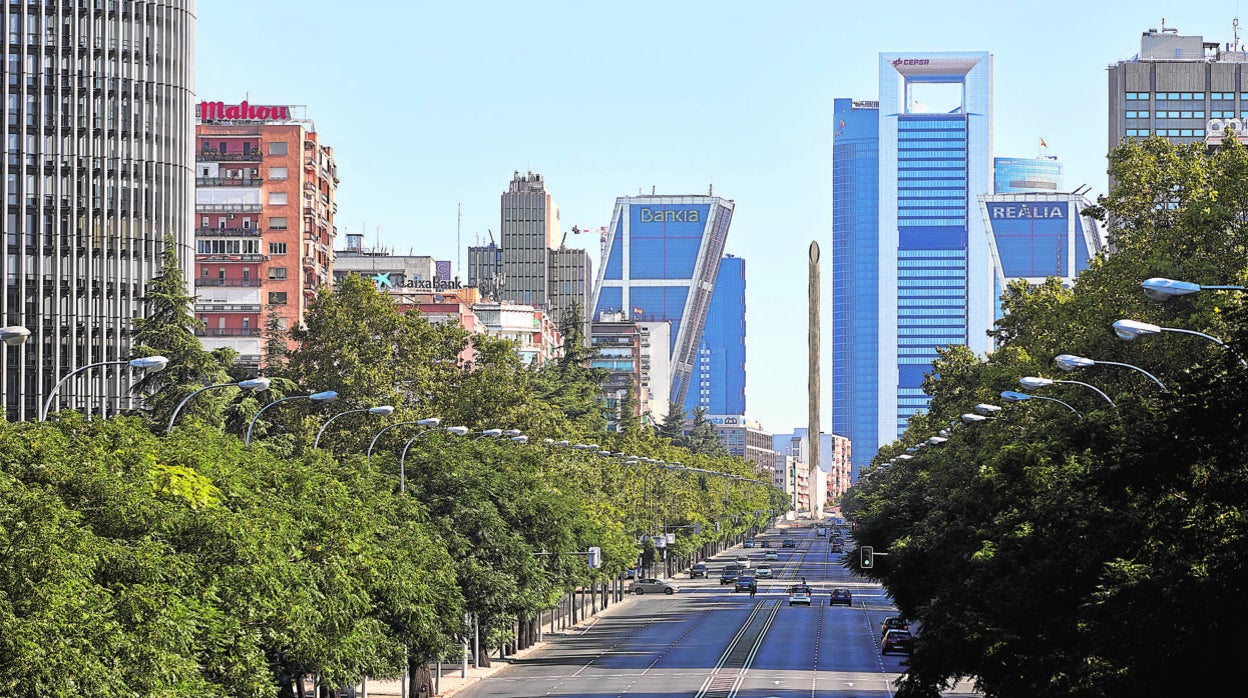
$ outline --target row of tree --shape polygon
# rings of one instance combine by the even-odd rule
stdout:
[[[576,587],[616,577],[638,560],[641,536],[703,522],[699,536],[682,531],[672,552],[685,555],[698,545],[740,534],[784,501],[767,483],[667,470],[544,443],[544,438],[597,443],[601,450],[633,454],[753,478],[753,469],[740,459],[693,453],[644,428],[606,433],[598,383],[575,318],[565,324],[567,350],[560,361],[537,369],[521,364],[513,345],[397,310],[390,299],[356,276],[317,298],[302,327],[285,336],[269,327],[271,389],[261,393],[225,388],[203,392],[184,406],[168,436],[164,429],[182,399],[203,386],[239,381],[230,351],[203,351],[178,265],[170,250],[162,273],[149,285],[147,316],[136,323],[139,352],[170,357],[168,369],[143,379],[144,412],[106,421],[61,411],[52,422],[0,424],[0,694],[25,698],[71,696],[289,696],[302,692],[302,677],[315,673],[327,687],[422,670],[427,662],[458,651],[468,613],[476,617],[487,647],[508,642],[515,623],[530,618]],[[365,452],[381,427],[435,416],[478,434],[490,428],[519,429],[531,439],[524,444],[402,425],[386,432],[369,459]],[[341,396],[330,406],[296,399],[271,408],[256,423],[250,448],[241,439],[261,406],[277,399],[327,390]],[[335,419],[313,450],[312,442],[330,414],[384,404],[396,407],[384,420],[363,412]],[[603,568],[590,570],[582,553],[591,545],[603,549]],[[407,486],[399,491],[400,466]]]
[[[1209,688],[1232,689],[1243,682],[1231,675],[1248,657],[1248,627],[1239,620],[1248,607],[1243,585],[1248,561],[1248,371],[1239,357],[1248,355],[1248,311],[1243,294],[1207,291],[1159,303],[1141,293],[1140,282],[1158,276],[1218,286],[1248,282],[1248,152],[1231,137],[1216,151],[1153,139],[1128,143],[1110,155],[1111,190],[1091,212],[1107,222],[1113,251],[1096,259],[1070,290],[1054,280],[1038,286],[1013,284],[1003,300],[1007,314],[995,327],[996,350],[981,358],[958,346],[943,350],[923,388],[932,398],[929,412],[912,419],[903,438],[881,451],[844,504],[856,521],[858,543],[889,554],[864,573],[882,581],[904,616],[919,620],[921,629],[897,696],[934,696],[957,677],[972,677],[987,696],[1128,696],[1190,695]],[[1005,406],[998,394],[1017,390],[1024,375],[1087,382],[1109,394],[1116,407],[1082,385],[1054,384],[1035,393],[1065,401],[1078,412],[1038,399]],[[1110,327],[1121,318],[1207,333],[1226,342],[1224,347],[1196,336],[1168,332],[1123,342]],[[1061,353],[1141,367],[1163,381],[1165,389],[1128,367],[1099,364],[1067,377],[1053,363]],[[979,402],[1003,406],[996,419],[967,423],[958,418]],[[948,441],[922,446],[945,429]]]

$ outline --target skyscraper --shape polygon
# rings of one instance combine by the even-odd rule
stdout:
[[[591,265],[588,253],[582,249],[566,247],[560,229],[559,210],[551,194],[546,191],[543,176],[531,172],[522,175],[517,171],[500,200],[500,236],[497,246],[492,239],[490,245],[468,247],[468,282],[481,288],[496,300],[527,304],[548,310],[557,322],[561,321],[564,312],[576,304],[585,316],[590,294]]]
[[[618,197],[608,236],[605,261],[599,272],[592,303],[594,319],[599,313],[623,311],[634,320],[671,322],[672,402],[684,404],[693,373],[697,349],[701,340],[735,204],[731,201],[712,196],[652,196]]]
[[[1046,155],[1033,158],[1009,158],[999,157],[993,159],[993,191],[997,194],[1031,192],[1055,192],[1061,190],[1063,178],[1063,166],[1059,157]]]
[[[878,147],[878,191],[862,184],[863,173],[869,171],[869,106],[840,101],[833,156],[849,171],[834,174],[834,187],[843,187],[844,198],[834,188],[834,202],[862,212],[871,209],[873,192],[878,219],[875,228],[834,215],[834,294],[844,293],[834,301],[834,319],[850,321],[849,335],[834,326],[834,371],[853,376],[853,392],[844,392],[834,379],[834,429],[857,444],[855,461],[859,466],[905,430],[910,416],[926,408],[929,398],[920,388],[940,345],[965,344],[978,354],[991,349],[987,332],[993,320],[992,282],[987,241],[981,217],[975,215],[978,195],[989,192],[991,137],[991,56],[985,52],[948,52],[940,53],[882,53],[879,60]],[[860,334],[874,324],[876,348],[868,351]],[[855,318],[851,309],[863,303],[875,305],[875,316],[866,311]],[[853,365],[874,358],[874,371],[857,372]],[[863,418],[875,417],[875,438],[870,440]]]
[[[745,323],[745,259],[728,254],[721,259],[703,335],[699,347],[692,380],[684,405],[685,414],[692,415],[695,409],[700,407],[712,414],[744,416],[746,412],[745,391],[746,374]]]
[[[6,280],[0,291],[0,325],[24,325],[32,334],[24,346],[0,349],[0,384],[8,419],[32,419],[61,378],[93,364],[132,358],[131,318],[143,316],[145,285],[159,270],[162,254],[170,238],[188,277],[193,257],[191,230],[194,198],[193,145],[195,1],[165,0],[141,3],[73,3],[8,2],[0,6],[0,19],[10,34],[5,53],[6,97],[0,122],[7,154],[1,189],[6,206]],[[106,415],[137,406],[130,370],[107,364],[78,374],[55,391],[61,405]]]

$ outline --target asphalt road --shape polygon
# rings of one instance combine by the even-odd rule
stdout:
[[[827,540],[809,528],[773,529],[757,539],[768,540],[780,559],[771,563],[776,573],[774,580],[760,580],[756,599],[719,583],[718,572],[738,554],[748,555],[756,567],[767,550],[735,548],[708,562],[712,578],[705,580],[675,579],[682,591],[670,596],[651,594],[634,598],[580,633],[549,638],[547,646],[509,667],[457,692],[460,697],[502,696],[519,697],[550,696],[604,697],[786,698],[891,696],[906,656],[880,654],[880,622],[896,612],[879,587],[851,576],[841,565],[840,554],[829,554]],[[803,578],[815,590],[812,606],[788,606],[787,586]],[[853,592],[853,607],[828,606],[830,590],[841,585]],[[796,541],[794,550],[779,547],[786,536]],[[945,695],[974,695],[969,688]]]

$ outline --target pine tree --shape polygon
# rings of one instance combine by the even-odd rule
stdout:
[[[640,429],[640,420],[637,414],[637,399],[632,385],[629,384],[622,398],[618,401],[617,408],[618,412],[617,419],[617,432],[629,434],[636,434]]]
[[[667,414],[656,429],[658,435],[669,440],[676,446],[682,446],[686,445],[685,427],[686,415],[682,405],[675,401],[669,401]]]
[[[280,325],[281,318],[276,311],[275,306],[270,305],[263,335],[263,353],[262,360],[266,375],[281,375],[286,367],[288,359],[288,333]]]
[[[694,409],[693,426],[687,438],[686,447],[694,453],[711,456],[721,457],[729,454],[719,440],[713,425],[707,417],[707,409],[700,406]]]

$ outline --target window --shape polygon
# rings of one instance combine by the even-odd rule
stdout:
[[[1167,94],[1165,93],[1157,93],[1156,98],[1158,101],[1167,100],[1168,98]]]
[[[287,302],[287,292],[269,292],[268,297],[268,304],[273,305],[285,305]]]
[[[283,280],[287,278],[287,269],[283,267],[271,267],[268,271],[268,278],[274,280]]]
[[[206,216],[201,218],[201,226],[206,228],[210,226],[210,218]]]
[[[286,155],[288,152],[288,144],[285,142],[269,142],[269,155]]]
[[[288,168],[284,167],[271,167],[269,170],[269,179],[276,180],[284,180],[288,179]]]
[[[287,243],[283,242],[269,242],[269,255],[283,255],[287,254]]]
[[[286,192],[270,192],[269,201],[267,202],[271,205],[286,205],[288,202],[288,196]]]
[[[288,219],[285,217],[270,217],[269,230],[286,230],[288,227]]]

